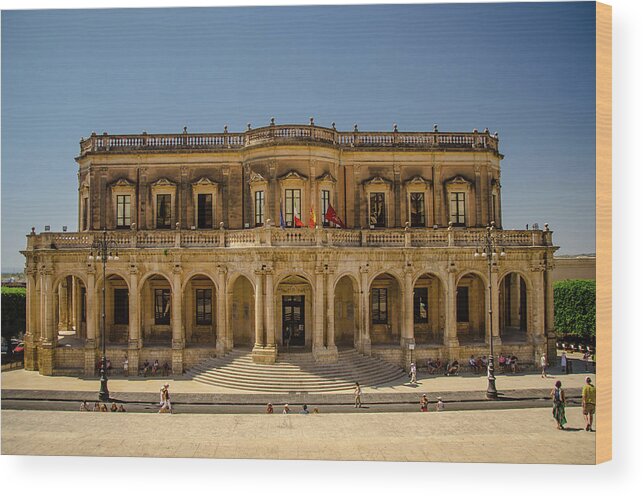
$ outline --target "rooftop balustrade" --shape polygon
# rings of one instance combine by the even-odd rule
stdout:
[[[498,152],[498,136],[490,134],[488,130],[464,133],[442,132],[399,132],[396,127],[392,132],[348,131],[338,131],[334,128],[327,128],[314,125],[271,125],[266,127],[250,129],[242,133],[231,133],[226,130],[222,133],[192,133],[160,134],[112,135],[105,133],[101,135],[94,133],[89,137],[80,140],[80,157],[92,153],[124,153],[138,151],[163,152],[180,151],[199,151],[239,149],[267,144],[310,143],[317,143],[335,146],[339,148],[400,148],[448,150],[477,149]]]
[[[319,246],[331,247],[424,248],[465,247],[475,247],[482,244],[486,229],[427,229],[423,228],[401,229],[377,229],[371,230],[319,228],[282,229],[277,227],[260,227],[255,229],[233,230],[152,230],[108,231],[108,237],[118,249],[215,248],[286,247],[290,248]],[[91,249],[95,236],[103,236],[101,231],[75,233],[71,232],[44,232],[27,236],[28,241],[27,250],[64,250]],[[498,245],[505,247],[543,247],[552,246],[552,230],[499,230],[494,231]]]

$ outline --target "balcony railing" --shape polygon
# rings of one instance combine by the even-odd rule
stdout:
[[[109,231],[108,235],[119,249],[190,248],[298,247],[324,246],[329,247],[380,247],[384,248],[463,247],[473,247],[481,245],[485,229],[392,229],[370,230],[332,229],[283,229],[275,227],[262,227],[253,229],[235,230],[227,230],[223,229],[206,231],[184,230],[166,231],[155,230]],[[102,236],[101,231],[76,233],[46,232],[27,236],[28,242],[27,250],[46,249],[56,249],[61,250],[91,248],[95,236]],[[498,245],[505,247],[539,247],[552,246],[552,232],[540,230],[496,230],[495,234]]]
[[[123,135],[93,134],[80,142],[80,156],[96,152],[170,151],[189,150],[199,151],[237,149],[266,144],[307,142],[328,144],[342,148],[395,148],[448,149],[480,149],[498,152],[498,136],[490,134],[488,130],[481,132],[475,130],[469,133],[435,132],[368,132],[356,131],[348,132],[312,125],[271,125],[241,133],[204,133],[154,134]]]

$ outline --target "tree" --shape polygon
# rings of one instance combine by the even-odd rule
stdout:
[[[579,280],[558,281],[554,283],[554,316],[556,332],[560,336],[570,335],[587,340],[595,339],[596,331],[596,284],[594,280]]]
[[[26,289],[22,288],[2,287],[1,292],[1,317],[2,337],[8,340],[16,337],[25,332],[26,326]]]

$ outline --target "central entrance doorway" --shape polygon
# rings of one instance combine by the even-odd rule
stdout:
[[[296,347],[305,347],[305,336],[304,295],[284,295],[282,298],[282,334],[283,343],[285,348]]]

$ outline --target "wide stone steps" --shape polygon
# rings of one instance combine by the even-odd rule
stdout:
[[[338,362],[333,364],[317,364],[310,353],[280,353],[275,364],[268,365],[253,363],[250,350],[233,350],[226,356],[207,360],[193,367],[187,372],[187,376],[198,382],[238,390],[250,390],[258,392],[326,392],[352,389],[356,380],[363,386],[373,386],[399,380],[405,376],[405,372],[400,368],[378,359],[361,355],[354,350],[343,350],[339,352]]]

